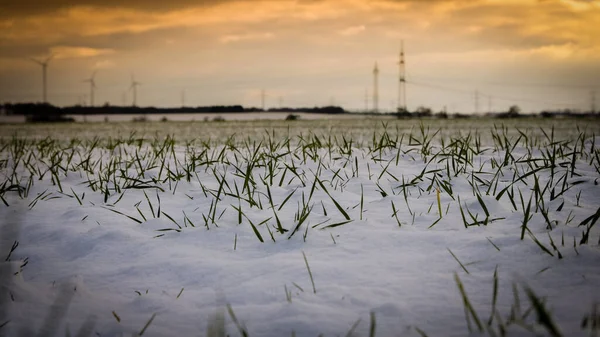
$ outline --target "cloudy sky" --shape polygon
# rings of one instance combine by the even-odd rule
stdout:
[[[55,105],[89,104],[89,83],[82,82],[96,72],[95,104],[132,104],[131,77],[142,84],[138,87],[138,106],[181,106],[183,95],[188,106],[226,104],[261,105],[261,90],[265,89],[266,107],[289,106],[340,105],[348,109],[373,108],[373,68],[376,61],[379,67],[379,108],[384,111],[396,108],[398,98],[398,64],[400,41],[405,40],[408,109],[423,105],[440,111],[444,106],[450,111],[472,112],[501,111],[516,103],[526,111],[568,108],[590,110],[592,103],[592,91],[597,89],[600,104],[600,0],[170,0],[0,0],[0,102],[42,101],[42,68],[29,59],[53,56],[48,68],[48,101]]]

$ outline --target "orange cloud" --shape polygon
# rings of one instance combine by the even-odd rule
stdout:
[[[359,25],[357,26],[351,26],[338,31],[339,34],[345,36],[351,36],[359,34],[367,29],[366,28],[364,25]]]
[[[113,54],[115,51],[111,49],[99,49],[84,47],[61,46],[57,46],[50,49],[50,53],[56,55],[55,58],[58,59],[82,58]]]
[[[395,77],[399,41],[404,39],[411,73],[434,71],[441,77],[455,69],[471,69],[473,64],[482,66],[477,70],[503,73],[499,69],[507,65],[519,64],[522,69],[534,68],[543,63],[564,65],[582,70],[574,76],[590,82],[598,77],[589,69],[600,60],[600,24],[600,1],[560,0],[256,0],[207,1],[177,0],[172,4],[162,5],[156,0],[146,8],[127,0],[122,7],[117,0],[107,0],[109,5],[100,4],[99,0],[85,0],[76,5],[74,0],[47,0],[55,4],[46,10],[28,14],[22,12],[18,19],[0,16],[0,75],[12,71],[24,58],[56,52],[66,58],[78,58],[78,64],[87,69],[102,66],[115,69],[106,72],[105,78],[118,77],[123,69],[156,75],[158,84],[167,76],[226,78],[265,78],[277,74],[282,77],[281,83],[294,76],[344,78],[345,83],[370,80],[371,68],[374,61],[380,61],[382,81]],[[61,64],[57,61],[53,69],[58,72]],[[305,88],[290,87],[285,90],[304,90]]]
[[[274,38],[274,34],[269,32],[265,32],[267,33],[253,34],[238,34],[226,35],[222,37],[219,39],[221,43],[232,43],[250,40],[266,40]]]
[[[8,19],[0,20],[0,40],[7,44],[23,41],[30,43],[52,44],[63,42],[71,36],[102,36],[126,33],[135,34],[176,27],[213,27],[219,31],[224,26],[251,26],[259,32],[272,23],[294,25],[296,29],[301,30],[306,21],[317,22],[328,21],[340,35],[357,35],[373,22],[382,27],[404,26],[405,30],[424,29],[452,31],[466,26],[483,28],[476,30],[481,34],[490,29],[515,26],[515,31],[505,30],[516,39],[521,35],[526,36],[557,37],[589,44],[595,42],[599,28],[594,28],[592,22],[600,22],[600,5],[594,1],[558,0],[537,1],[532,0],[426,1],[362,0],[329,0],[306,2],[290,0],[255,0],[251,1],[215,1],[213,6],[195,6],[191,3],[184,7],[163,11],[146,11],[134,8],[79,6],[67,7],[51,13],[43,13],[26,16],[17,20]],[[251,30],[245,34],[249,36],[261,33]],[[356,24],[357,20],[365,23]]]

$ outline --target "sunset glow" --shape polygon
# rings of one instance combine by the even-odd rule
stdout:
[[[391,111],[397,104],[399,41],[404,40],[406,54],[409,110],[424,105],[440,111],[444,106],[450,111],[474,112],[473,96],[476,89],[482,96],[481,111],[506,109],[516,103],[526,111],[567,108],[589,110],[591,92],[600,86],[600,1],[572,0],[479,0],[431,1],[375,0],[217,0],[198,2],[185,0],[168,2],[146,1],[144,5],[131,1],[75,1],[61,0],[41,1],[27,0],[0,7],[0,102],[28,102],[41,100],[41,69],[28,59],[56,55],[48,67],[48,101],[56,105],[71,105],[83,101],[89,90],[83,80],[97,69],[96,103],[131,104],[126,94],[133,74],[140,83],[138,102],[142,106],[179,106],[181,91],[186,90],[186,104],[191,106],[225,104],[260,105],[260,90],[267,92],[267,107],[277,107],[280,100],[291,107],[325,105],[332,101],[350,110],[365,109],[365,91],[372,88],[372,66],[377,61],[380,68],[380,108]]]

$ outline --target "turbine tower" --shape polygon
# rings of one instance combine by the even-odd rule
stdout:
[[[378,66],[376,61],[373,72],[374,81],[373,104],[373,110],[376,114],[378,111],[378,98],[379,100],[378,93],[378,79],[379,71]]]
[[[90,106],[93,107],[94,105],[94,94],[96,86],[95,81],[95,76],[97,71],[94,71],[89,79],[84,80],[84,82],[89,82],[90,84]]]
[[[405,67],[404,44],[402,39],[401,44],[399,58],[399,77],[398,100],[398,106],[397,108],[398,112],[407,112],[406,95],[406,74]]]
[[[141,83],[136,81],[133,74],[131,74],[131,85],[129,89],[130,90],[132,90],[133,94],[133,101],[132,106],[135,107],[137,106],[137,87],[142,84]]]
[[[44,60],[42,61],[32,58],[30,58],[30,60],[42,66],[42,70],[43,90],[43,103],[47,103],[47,68],[49,63],[54,56],[52,53],[51,55]]]

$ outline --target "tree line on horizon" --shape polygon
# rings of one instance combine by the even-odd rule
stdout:
[[[468,118],[481,117],[481,115],[458,113],[449,113],[442,111],[436,113],[430,108],[421,106],[413,111],[404,110],[395,112],[378,113],[370,111],[364,112],[350,112],[338,106],[332,106],[295,108],[287,107],[264,109],[253,107],[245,107],[241,105],[224,105],[189,107],[178,107],[168,108],[124,106],[113,106],[106,104],[102,106],[83,106],[79,105],[63,107],[59,107],[46,103],[7,103],[0,106],[0,111],[6,115],[19,115],[26,116],[28,121],[70,121],[64,115],[103,115],[136,114],[144,115],[159,114],[215,113],[223,114],[232,113],[286,112],[291,114],[300,113],[343,114],[378,115],[390,115],[399,118]],[[523,114],[517,105],[513,105],[507,111],[483,114],[484,117],[505,118],[513,118],[537,116],[547,118],[562,116],[567,117],[596,117],[600,116],[596,111],[581,112],[568,109],[558,110],[546,110],[536,114]]]
[[[241,105],[223,105],[188,107],[172,107],[168,108],[152,107],[120,106],[112,106],[107,104],[102,106],[85,106],[77,105],[73,106],[59,107],[45,103],[19,103],[13,104],[9,103],[0,106],[4,108],[6,114],[11,115],[94,115],[135,114],[160,114],[183,113],[245,113],[268,112],[304,112],[334,114],[347,113],[343,108],[335,106],[292,108],[287,107],[283,108],[276,108],[264,109],[253,107],[245,107]]]

